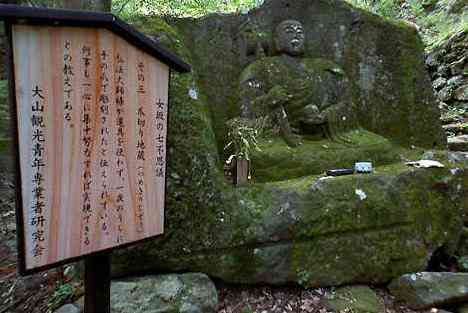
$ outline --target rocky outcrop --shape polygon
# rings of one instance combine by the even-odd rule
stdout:
[[[276,54],[273,42],[273,30],[282,20],[293,19],[303,24],[306,41],[304,58],[325,59],[337,64],[348,78],[351,85],[351,99],[360,123],[366,129],[403,144],[429,147],[436,146],[443,147],[445,142],[439,119],[439,113],[430,83],[430,79],[424,67],[424,47],[415,29],[402,22],[389,22],[351,6],[344,1],[308,1],[304,0],[296,1],[270,0],[265,2],[263,6],[245,15],[210,15],[200,19],[189,19],[176,22],[178,29],[185,38],[184,42],[192,53],[192,66],[198,77],[197,84],[200,93],[206,96],[219,149],[224,148],[226,131],[225,122],[240,114],[239,83],[241,73],[245,68],[263,56],[271,56]]]
[[[462,136],[457,136],[449,138],[448,139],[448,146],[450,150],[455,151],[461,151],[468,152],[468,135],[460,135]]]
[[[454,34],[441,45],[433,50],[428,56],[426,60],[426,64],[429,69],[434,89],[437,95],[439,105],[442,110],[442,118],[443,122],[451,125],[445,127],[449,136],[461,135],[465,133],[468,128],[468,29]]]
[[[76,304],[68,304],[64,305],[54,312],[55,313],[81,313],[83,312],[83,308]]]
[[[422,273],[408,274],[404,275],[399,278],[394,280],[389,286],[390,292],[398,299],[404,302],[413,309],[422,309],[436,307],[442,305],[457,303],[462,303],[468,300],[468,274],[464,273],[449,273],[447,272],[441,273],[420,272]]]
[[[282,182],[251,186],[224,194],[224,201],[218,204],[219,211],[215,218],[210,212],[200,211],[184,220],[185,225],[171,231],[172,238],[168,238],[163,242],[154,242],[120,255],[114,254],[114,274],[148,271],[157,268],[161,270],[187,270],[203,272],[229,282],[283,284],[289,282],[297,282],[310,287],[339,285],[353,283],[383,283],[401,274],[425,268],[430,257],[435,250],[444,245],[453,252],[461,230],[461,201],[462,189],[461,172],[455,175],[444,169],[424,169],[416,170],[395,166],[379,168],[379,174],[321,179],[310,177]]]
[[[149,33],[157,34],[175,50],[193,65],[194,73],[187,75],[174,75],[171,83],[167,191],[164,235],[139,247],[114,253],[113,262],[114,276],[158,270],[202,272],[229,282],[282,284],[294,282],[309,286],[326,286],[359,283],[384,283],[401,274],[424,270],[433,252],[442,247],[453,252],[462,229],[462,197],[466,172],[454,169],[460,165],[441,160],[446,164],[446,169],[414,169],[406,167],[401,159],[418,160],[425,151],[416,147],[407,150],[406,144],[443,146],[444,141],[430,84],[421,59],[423,50],[415,31],[407,26],[388,23],[376,17],[350,7],[342,2],[324,1],[278,1],[269,2],[249,15],[212,15],[199,20],[182,20],[169,27],[157,19],[144,18],[137,22]],[[246,47],[252,39],[245,39],[239,29],[242,23],[254,23],[263,49],[269,54],[267,43],[274,25],[285,18],[296,18],[303,22],[310,40],[307,49],[309,56],[330,59],[341,66],[350,76],[355,88],[353,95],[366,128],[379,132],[380,136],[363,129],[359,140],[347,141],[348,135],[335,141],[311,142],[304,151],[289,152],[284,143],[265,140],[261,165],[254,165],[252,173],[254,183],[237,189],[225,183],[218,161],[224,142],[224,121],[238,114],[238,76],[245,65],[254,57]],[[319,173],[337,164],[350,166],[361,157],[375,162],[376,170],[373,174],[324,179]],[[256,176],[256,168],[264,170],[262,176]],[[389,43],[395,47],[390,54],[388,47]]]

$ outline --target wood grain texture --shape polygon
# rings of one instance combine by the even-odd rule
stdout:
[[[107,30],[86,28],[13,25],[13,46],[20,158],[22,203],[24,227],[26,269],[28,270],[155,236],[163,232],[164,216],[168,90],[169,67]],[[43,203],[38,210],[38,202]]]

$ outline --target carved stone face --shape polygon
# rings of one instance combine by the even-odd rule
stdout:
[[[305,36],[303,27],[301,23],[297,21],[293,20],[287,20],[282,22],[278,25],[276,29],[275,40],[276,48],[278,52],[287,54],[291,56],[301,56],[304,52]]]

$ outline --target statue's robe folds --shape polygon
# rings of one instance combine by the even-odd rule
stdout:
[[[321,124],[326,124],[329,129],[336,131],[340,129],[347,128],[354,124],[353,109],[350,92],[349,82],[344,71],[336,63],[324,59],[298,58],[283,55],[272,57],[265,57],[247,66],[242,73],[240,81],[241,115],[248,118],[257,118],[270,115],[276,109],[275,105],[280,103],[286,115],[290,126],[301,134],[316,134]]]

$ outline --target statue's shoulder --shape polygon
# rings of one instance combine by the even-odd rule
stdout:
[[[304,58],[302,61],[307,69],[310,71],[319,72],[329,72],[337,75],[338,76],[345,76],[345,73],[342,67],[341,67],[337,64],[331,60],[322,58]]]

